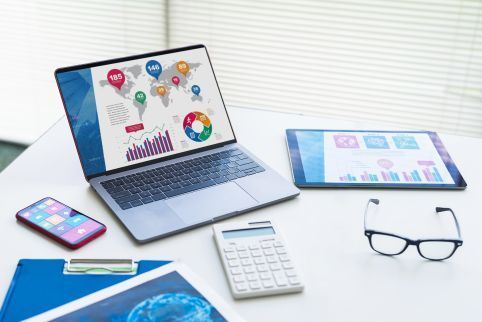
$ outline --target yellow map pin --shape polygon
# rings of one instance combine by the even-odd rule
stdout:
[[[157,93],[161,96],[164,96],[165,95],[167,91],[165,86],[163,85],[159,86],[158,85],[156,89]]]
[[[179,61],[177,64],[177,70],[185,76],[189,72],[190,68],[187,62],[183,61]]]

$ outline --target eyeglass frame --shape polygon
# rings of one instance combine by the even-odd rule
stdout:
[[[435,261],[440,261],[445,260],[453,256],[457,249],[463,244],[463,240],[461,234],[459,223],[455,214],[451,208],[443,207],[436,207],[435,210],[437,214],[447,211],[451,213],[455,223],[457,231],[458,238],[456,239],[439,238],[421,239],[414,240],[407,237],[396,234],[384,232],[376,230],[371,229],[367,229],[367,222],[368,210],[371,204],[378,206],[380,202],[379,199],[369,199],[369,200],[365,209],[364,218],[364,232],[365,236],[369,239],[369,243],[371,248],[378,253],[387,256],[396,256],[402,254],[409,247],[407,246],[413,245],[417,247],[417,250],[420,256],[428,260]],[[387,254],[377,250],[373,247],[372,240],[372,236],[375,234],[395,237],[405,241],[405,245],[403,249],[399,252],[395,254]],[[452,251],[447,257],[438,259],[429,258],[423,255],[419,247],[421,243],[426,242],[451,242],[455,245]]]

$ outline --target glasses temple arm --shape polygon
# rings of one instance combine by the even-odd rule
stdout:
[[[374,205],[379,205],[379,200],[377,199],[369,199],[369,200],[365,209],[364,218],[364,229],[366,232],[367,228],[367,222],[368,210],[371,203],[376,204]]]
[[[457,231],[458,237],[460,239],[462,239],[461,232],[460,228],[459,223],[455,214],[451,208],[440,207],[436,207],[436,212],[438,213],[448,211],[451,213],[455,223]]]

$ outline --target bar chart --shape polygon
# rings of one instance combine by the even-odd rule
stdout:
[[[380,171],[376,173],[372,172],[372,173],[365,171],[357,175],[349,173],[339,177],[340,181],[345,182],[386,182],[415,183],[419,183],[423,182],[430,183],[439,183],[444,181],[437,167],[427,164],[420,164],[422,169],[414,169],[410,171]]]
[[[132,146],[128,148],[125,155],[128,162],[144,158],[169,152],[174,151],[171,139],[168,130],[164,131],[164,135],[160,132],[151,139],[147,136],[141,144],[132,144]]]

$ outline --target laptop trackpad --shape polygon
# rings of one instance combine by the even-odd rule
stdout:
[[[259,203],[234,182],[230,182],[220,185],[218,185],[174,198],[165,201],[186,224],[192,224],[204,222],[210,220],[215,217],[225,215],[257,205]]]

